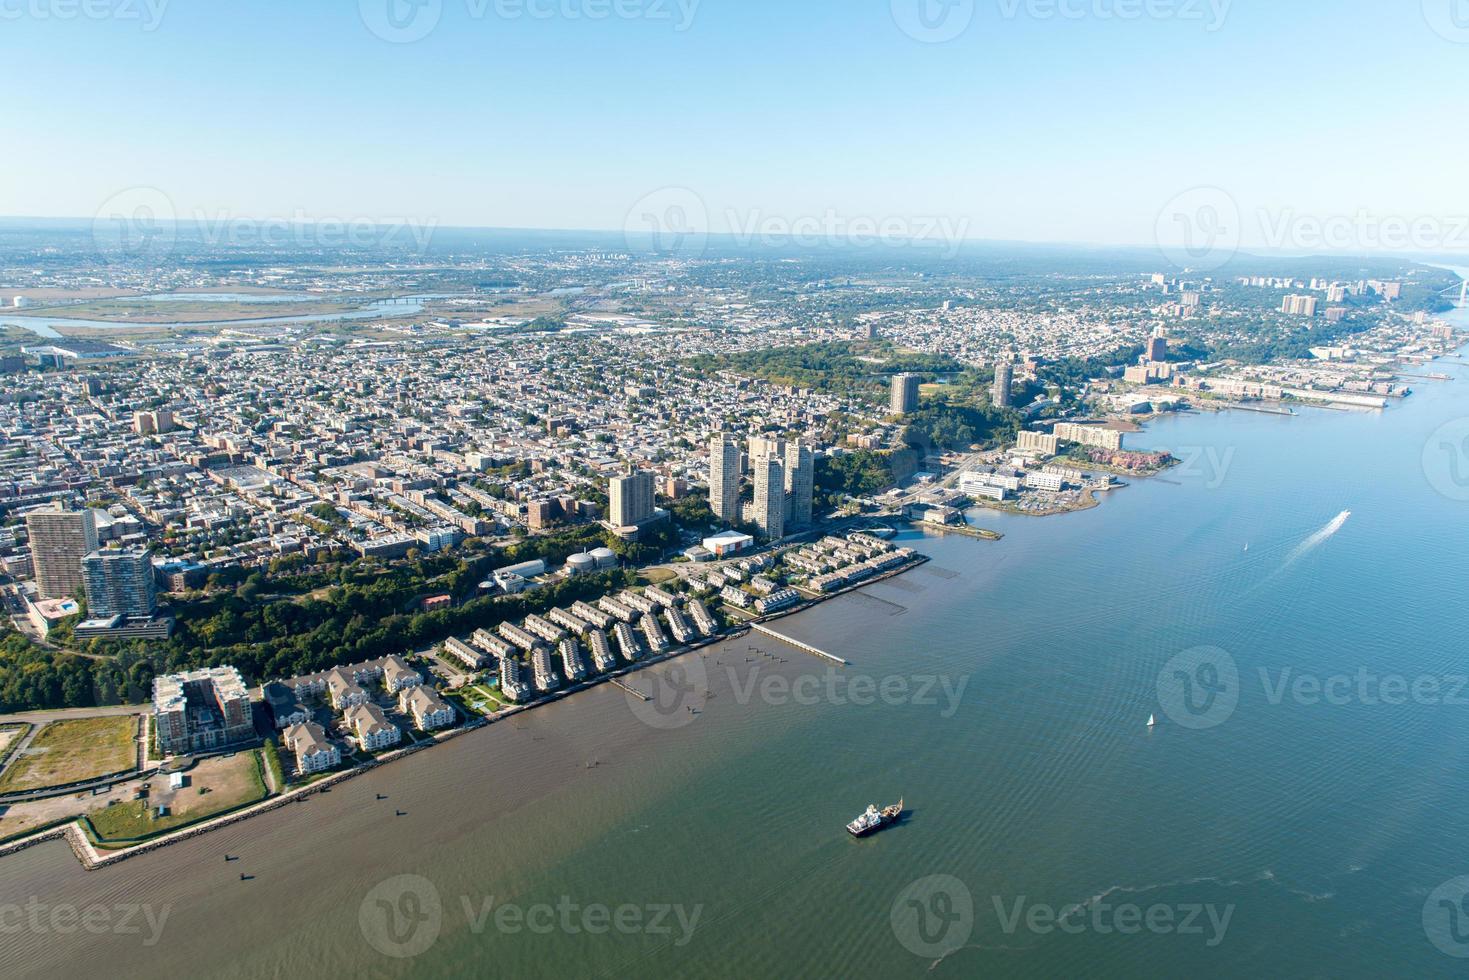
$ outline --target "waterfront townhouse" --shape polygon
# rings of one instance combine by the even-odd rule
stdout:
[[[721,592],[721,599],[726,603],[742,609],[748,608],[752,603],[752,597],[747,593],[733,586],[726,586]]]
[[[800,600],[799,594],[792,589],[781,589],[755,601],[755,609],[763,615],[789,608],[797,604]]]
[[[689,612],[696,626],[706,636],[711,636],[717,629],[717,623],[702,601],[697,599],[691,599],[688,605]]]
[[[607,635],[601,628],[590,631],[589,641],[593,663],[597,671],[605,673],[617,668],[617,663],[611,649]]]
[[[645,590],[645,594],[648,598],[667,609],[674,609],[678,604],[678,596],[657,586],[650,586]]]
[[[501,638],[483,629],[475,631],[471,639],[474,645],[498,660],[505,657],[513,656],[515,647]]]
[[[548,693],[560,686],[560,679],[554,668],[551,651],[547,647],[537,646],[531,653],[531,661],[535,687],[540,693]]]
[[[620,622],[614,626],[614,635],[617,641],[622,656],[629,662],[635,662],[641,655],[641,649],[633,629],[628,623]]]
[[[658,609],[658,603],[651,598],[626,589],[617,597],[617,601],[626,607],[644,614],[655,613]]]
[[[547,619],[559,626],[564,628],[573,635],[579,636],[585,634],[590,628],[587,623],[567,610],[556,608],[548,612]]]
[[[755,591],[763,595],[767,595],[772,592],[778,587],[776,582],[762,574],[752,577],[750,584]]]
[[[523,624],[526,631],[549,643],[558,643],[565,635],[564,631],[540,616],[532,614],[526,617]]]
[[[558,651],[562,662],[562,672],[571,683],[579,682],[587,678],[590,672],[586,659],[577,640],[572,638],[566,638],[561,641],[558,647]]]
[[[578,601],[571,606],[571,614],[604,631],[612,626],[613,619],[608,613],[583,601]]]
[[[400,710],[412,718],[417,729],[424,732],[437,730],[454,724],[457,717],[453,707],[441,699],[436,692],[422,685],[405,689],[400,695]]]
[[[642,617],[640,627],[647,640],[649,648],[655,653],[660,653],[667,649],[668,641],[655,614],[650,612]]]
[[[521,703],[530,699],[533,693],[532,687],[527,680],[524,666],[512,655],[506,654],[499,658],[499,683],[501,692],[514,703]]]
[[[471,670],[479,670],[488,665],[489,655],[456,638],[451,638],[444,641],[442,648],[444,653],[455,658]]]
[[[334,743],[327,739],[325,732],[319,724],[307,722],[294,725],[286,729],[282,736],[283,742],[295,756],[297,772],[303,776],[337,767],[341,761],[340,751]]]
[[[609,596],[603,596],[598,601],[598,607],[624,624],[631,624],[637,617],[637,612],[632,608]]]
[[[401,732],[397,725],[393,724],[378,705],[369,702],[350,707],[345,713],[345,720],[357,738],[360,746],[367,751],[380,751],[398,744],[401,739]]]
[[[677,607],[670,607],[665,612],[664,616],[676,641],[685,645],[698,638],[697,634],[687,619]]]
[[[417,671],[413,669],[399,656],[393,655],[385,659],[383,666],[383,679],[385,688],[389,694],[396,695],[406,688],[423,684],[423,676]]]
[[[511,623],[501,623],[497,630],[501,637],[513,644],[522,650],[528,652],[533,651],[537,646],[539,642],[536,637]]]

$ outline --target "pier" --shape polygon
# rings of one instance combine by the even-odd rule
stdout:
[[[982,540],[993,541],[999,541],[1003,537],[1000,533],[987,529],[975,527],[966,523],[961,525],[952,525],[922,520],[916,520],[911,523],[925,530],[941,534],[956,534]]]
[[[652,701],[651,697],[625,683],[619,679],[613,678],[610,683],[622,689],[629,694],[645,702]]]
[[[755,631],[806,652],[843,666],[848,666],[848,661],[807,644],[784,635],[762,624],[754,623],[750,627]]]

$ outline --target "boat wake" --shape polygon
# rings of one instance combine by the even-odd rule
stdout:
[[[1289,554],[1280,570],[1284,571],[1326,542],[1343,528],[1352,515],[1351,510],[1346,510],[1300,544]]]

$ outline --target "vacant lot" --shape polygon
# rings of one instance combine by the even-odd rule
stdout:
[[[18,726],[0,726],[0,760],[4,759],[10,747],[24,735],[26,727]]]
[[[17,792],[73,783],[127,770],[135,766],[136,750],[134,739],[137,723],[135,715],[51,722],[41,729],[28,747],[15,758],[0,779],[0,793]]]
[[[118,803],[89,813],[88,817],[100,843],[132,841],[178,828],[262,799],[267,795],[257,751],[251,751],[202,761],[186,774],[186,785],[177,791],[167,791],[167,776],[152,777],[149,799]],[[169,814],[160,818],[153,817],[155,807],[168,806]]]

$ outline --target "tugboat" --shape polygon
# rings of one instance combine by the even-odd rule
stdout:
[[[898,803],[880,809],[874,804],[870,804],[864,813],[847,825],[847,830],[855,837],[861,838],[876,832],[896,822],[904,810],[904,803],[901,798]]]

